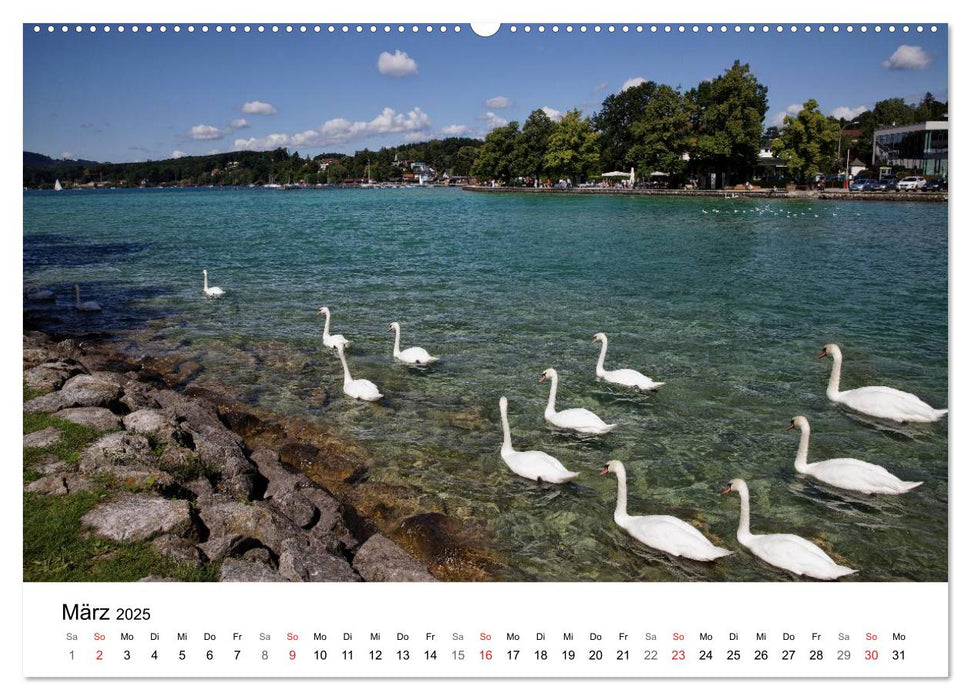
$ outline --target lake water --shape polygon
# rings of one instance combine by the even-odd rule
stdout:
[[[150,190],[24,194],[24,281],[55,289],[60,296],[46,329],[62,332],[155,328],[145,350],[193,353],[204,366],[204,377],[232,386],[256,405],[341,428],[365,444],[377,457],[371,480],[416,485],[443,498],[450,515],[486,523],[505,578],[517,580],[775,580],[791,578],[762,564],[736,543],[739,497],[719,495],[732,477],[746,478],[751,489],[754,533],[793,532],[810,538],[862,573],[849,580],[947,580],[948,423],[888,429],[876,426],[829,403],[824,394],[832,362],[816,357],[824,343],[837,342],[844,352],[843,388],[881,383],[916,393],[935,407],[948,406],[947,207],[939,204],[640,197],[499,195],[436,189],[292,191]],[[679,561],[641,546],[613,524],[616,478],[597,475],[611,457],[626,462],[632,514],[672,514],[690,521],[735,554],[712,565]],[[830,489],[798,476],[792,467],[799,436],[784,429],[793,415],[806,414],[813,427],[810,461],[848,455],[883,465],[901,478],[926,482],[906,496],[861,496]],[[570,486],[540,485],[513,475],[500,459],[499,396],[508,396],[514,447],[548,451],[582,476]],[[606,437],[582,439],[548,429],[542,415],[549,389],[538,377],[549,366],[560,372],[558,408],[586,407],[619,427]],[[320,344],[322,304],[333,310],[332,331],[352,339],[351,372],[375,382],[389,399],[381,406],[344,398],[339,361]],[[598,348],[590,339],[600,330],[610,337],[607,368],[632,367],[667,385],[644,397],[595,381]],[[443,360],[424,372],[392,364],[389,321],[402,324],[402,347],[421,345]],[[102,315],[77,315],[69,305],[74,282],[106,309]],[[227,296],[211,301],[201,296],[203,266]]]

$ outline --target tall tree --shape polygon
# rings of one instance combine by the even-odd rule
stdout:
[[[599,143],[602,167],[608,170],[627,170],[634,164],[628,160],[630,149],[637,144],[632,130],[635,123],[644,118],[644,113],[650,99],[658,87],[654,82],[648,81],[609,96],[603,101],[601,110],[591,118],[592,126],[599,132]]]
[[[683,159],[692,144],[692,127],[687,100],[677,90],[666,85],[659,85],[649,99],[640,119],[634,122],[631,129],[635,144],[628,151],[628,162],[644,174],[657,170],[673,174],[681,174],[688,163]]]
[[[480,180],[494,179],[500,182],[508,183],[517,174],[513,170],[513,156],[519,131],[518,122],[513,121],[506,125],[493,129],[486,137],[473,164],[471,174]]]
[[[740,180],[749,176],[757,160],[765,115],[768,108],[767,89],[751,72],[748,64],[742,64],[737,60],[724,74],[709,81],[704,81],[686,95],[692,106],[692,119],[696,133],[696,142],[692,158],[696,161],[695,165],[706,170],[728,173],[733,180]]]
[[[600,155],[597,135],[592,126],[589,118],[583,118],[579,109],[574,109],[567,112],[557,124],[548,141],[548,147],[544,162],[545,167],[549,173],[557,177],[569,177],[577,183],[600,167]]]
[[[832,164],[839,134],[838,122],[825,116],[819,111],[817,102],[810,98],[796,116],[786,116],[779,137],[773,141],[772,149],[776,156],[785,161],[789,174],[800,182],[806,183],[817,173],[826,171]]]
[[[535,177],[538,181],[544,172],[544,161],[548,146],[550,137],[556,129],[556,124],[541,108],[532,112],[524,123],[521,132],[518,136],[514,154],[514,168],[519,175]]]

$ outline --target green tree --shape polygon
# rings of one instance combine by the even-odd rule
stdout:
[[[832,164],[839,134],[839,123],[825,116],[819,111],[817,101],[810,99],[804,103],[803,107],[796,116],[786,116],[779,137],[772,142],[772,149],[779,158],[785,161],[790,175],[802,183],[806,183],[817,173],[826,171]]]
[[[649,99],[640,119],[633,123],[631,131],[635,143],[628,152],[627,159],[642,175],[657,170],[673,174],[682,174],[687,164],[683,157],[690,149],[692,141],[692,126],[687,100],[677,90],[666,85],[659,85]]]
[[[532,112],[524,123],[521,131],[518,135],[513,155],[513,167],[516,174],[523,176],[530,176],[539,180],[544,173],[544,164],[550,137],[556,129],[556,124],[541,108]]]
[[[692,108],[692,121],[697,135],[691,156],[694,161],[693,168],[727,173],[733,181],[749,178],[757,160],[765,115],[768,108],[767,90],[750,71],[749,65],[737,61],[721,75],[710,81],[703,81],[686,95]]]
[[[636,145],[636,138],[633,132],[634,123],[644,120],[645,109],[658,87],[654,82],[648,81],[609,96],[603,101],[601,110],[591,118],[592,125],[599,133],[599,146],[601,153],[601,165],[608,170],[626,170],[635,164],[629,161],[630,150]]]
[[[489,133],[480,149],[472,168],[471,174],[480,180],[494,179],[500,182],[509,183],[516,174],[513,170],[513,157],[519,131],[518,122],[513,121],[506,125],[494,129]]]
[[[572,178],[574,182],[579,182],[589,174],[599,169],[600,157],[597,135],[592,126],[589,118],[583,118],[579,109],[574,109],[567,112],[556,125],[549,138],[547,151],[544,161],[544,166],[550,174],[558,178],[567,177]]]

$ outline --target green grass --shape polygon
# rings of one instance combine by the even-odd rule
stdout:
[[[218,565],[210,563],[200,567],[177,562],[154,552],[148,543],[122,543],[95,536],[84,536],[80,518],[100,501],[111,495],[106,489],[91,492],[83,492],[61,496],[48,496],[36,494],[24,494],[24,522],[23,581],[134,581],[149,575],[163,576],[185,581],[214,581],[218,579]]]
[[[45,448],[24,448],[24,469],[29,469],[39,463],[42,457],[52,454],[69,465],[75,465],[80,459],[81,452],[95,440],[99,433],[93,428],[57,418],[46,414],[23,413],[23,435],[38,431],[48,427],[53,427],[61,431],[61,438],[56,444]]]

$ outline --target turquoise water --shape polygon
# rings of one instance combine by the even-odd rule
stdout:
[[[936,407],[947,406],[947,210],[944,204],[498,195],[439,189],[294,191],[152,190],[24,195],[24,281],[54,288],[61,296],[42,327],[63,332],[152,328],[139,336],[147,351],[193,353],[205,367],[203,377],[234,386],[256,405],[340,427],[366,444],[377,457],[371,480],[414,485],[443,497],[450,514],[486,525],[505,577],[518,580],[773,580],[790,578],[754,560],[737,542],[738,497],[718,495],[732,477],[746,478],[752,492],[753,532],[793,532],[811,538],[862,573],[849,580],[947,580],[947,423],[899,428],[875,426],[833,405],[824,397],[831,361],[815,357],[826,342],[837,342],[844,352],[843,387],[883,384],[914,392]],[[610,457],[627,464],[631,514],[672,514],[690,521],[736,554],[713,565],[679,561],[642,547],[612,523],[617,482],[597,473]],[[883,465],[902,478],[926,482],[910,495],[865,497],[831,489],[797,476],[792,466],[799,435],[784,430],[793,415],[806,414],[813,427],[810,461],[848,455]],[[508,395],[514,447],[548,451],[583,476],[567,486],[539,485],[513,475],[500,459],[499,396]],[[586,407],[619,427],[606,437],[581,439],[548,429],[542,417],[549,387],[538,376],[551,365],[560,372],[559,408]],[[320,345],[322,304],[333,310],[332,330],[352,339],[351,372],[375,382],[389,399],[379,406],[344,398],[339,361]],[[600,330],[610,337],[607,368],[632,367],[667,385],[643,397],[595,381],[598,348],[590,339]],[[421,345],[443,360],[423,372],[392,364],[388,322],[402,323],[402,346]],[[106,309],[100,316],[76,315],[67,300],[74,282]],[[203,266],[227,296],[209,301],[201,295]]]

